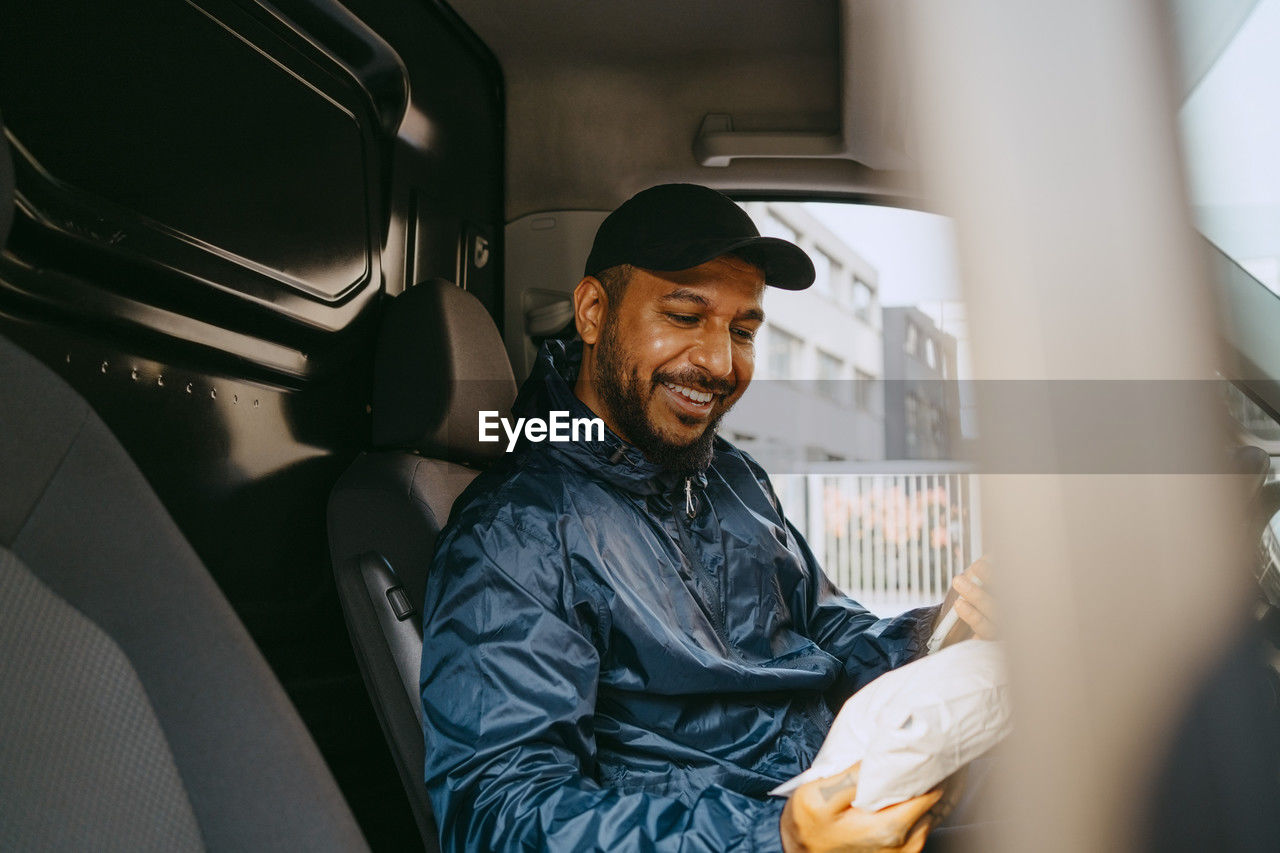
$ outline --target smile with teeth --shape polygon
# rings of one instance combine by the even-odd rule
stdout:
[[[667,388],[695,405],[706,405],[710,403],[714,396],[712,393],[698,390],[669,382],[663,382],[663,385]]]

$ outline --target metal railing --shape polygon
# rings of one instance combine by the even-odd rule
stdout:
[[[820,565],[841,589],[880,616],[942,601],[952,580],[981,552],[975,478],[964,465],[922,462],[876,463],[851,469],[849,463],[812,465],[806,474],[778,475],[773,478],[790,519],[803,532]],[[815,469],[838,467],[838,474]]]

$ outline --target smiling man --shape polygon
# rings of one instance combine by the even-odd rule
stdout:
[[[764,283],[760,268],[738,256],[725,255],[681,271],[657,273],[623,264],[582,280],[575,294],[576,320],[584,346],[583,362],[574,387],[576,397],[603,417],[618,436],[635,446],[650,460],[674,472],[692,474],[706,469],[711,460],[716,424],[746,389],[752,374],[754,337],[764,317],[761,300]]]
[[[783,240],[761,237],[745,213],[721,194],[693,185],[663,185],[635,195],[602,223],[574,298],[577,340],[546,344],[513,412],[533,419],[558,410],[605,421],[605,439],[521,444],[501,464],[480,476],[455,504],[427,583],[421,687],[427,745],[426,780],[446,850],[919,850],[931,825],[937,792],[871,814],[851,807],[857,770],[803,787],[786,802],[766,793],[811,764],[841,703],[864,683],[919,654],[937,616],[933,607],[881,621],[836,590],[784,514],[763,469],[716,434],[717,424],[750,384],[765,286],[799,290],[813,283],[813,265],[801,249]],[[976,596],[973,623],[980,628],[985,602]]]

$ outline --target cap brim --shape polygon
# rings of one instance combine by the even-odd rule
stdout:
[[[629,261],[636,266],[655,271],[675,271],[688,269],[730,253],[738,254],[762,268],[766,284],[786,290],[802,290],[812,285],[816,274],[812,261],[804,251],[794,244],[780,238],[766,237],[744,238],[711,238],[689,241],[636,252]]]

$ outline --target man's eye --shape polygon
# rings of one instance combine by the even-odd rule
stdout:
[[[697,317],[693,315],[670,313],[666,315],[672,320],[677,323],[688,325],[694,324],[698,321]]]
[[[733,333],[740,339],[744,341],[752,341],[755,337],[755,331],[750,329],[739,328],[733,330]]]

